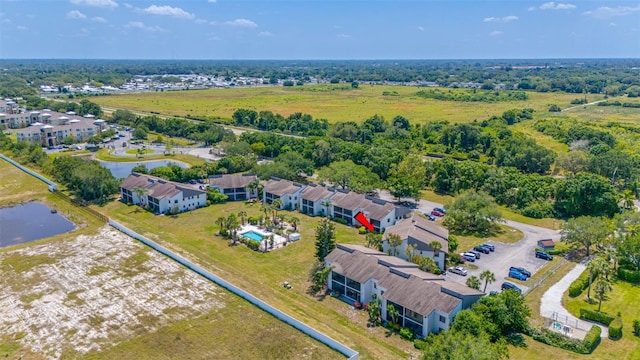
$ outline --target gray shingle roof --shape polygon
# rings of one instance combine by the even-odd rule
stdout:
[[[384,234],[385,239],[390,234],[396,234],[400,236],[402,240],[407,240],[409,244],[416,244],[417,250],[426,251],[434,251],[429,244],[435,240],[441,244],[441,251],[448,252],[448,230],[434,222],[415,213],[409,218],[400,220],[396,224],[386,228]]]
[[[212,186],[217,186],[223,189],[232,188],[242,188],[247,187],[249,183],[257,180],[256,174],[224,174],[222,175],[213,175],[208,178],[209,184]]]
[[[309,184],[301,193],[301,198],[307,200],[314,202],[322,199],[326,199],[331,198],[335,193],[335,189],[327,188],[323,186],[315,184]]]
[[[183,197],[196,196],[203,194],[206,192],[188,187],[184,184],[172,182],[156,177],[144,174],[133,173],[122,181],[120,187],[132,191],[136,188],[146,188],[149,196],[159,199],[165,197],[172,197],[181,192],[183,193]]]
[[[287,180],[276,178],[272,178],[264,184],[263,191],[269,193],[274,194],[278,196],[282,196],[286,194],[292,194],[301,189],[304,185]]]

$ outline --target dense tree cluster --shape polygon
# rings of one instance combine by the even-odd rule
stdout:
[[[329,125],[327,119],[314,119],[310,114],[294,113],[285,118],[285,117],[279,114],[275,114],[270,111],[262,111],[259,113],[253,110],[245,109],[237,109],[232,116],[233,124],[241,126],[252,127],[256,128],[260,130],[280,132],[290,134],[296,134],[308,136],[324,136],[327,132]]]

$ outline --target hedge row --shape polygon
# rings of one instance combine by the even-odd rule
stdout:
[[[546,329],[539,330],[535,329],[531,335],[534,340],[556,347],[581,354],[590,354],[597,346],[600,342],[601,328],[594,325],[589,331],[583,341],[567,337],[559,333]]]
[[[608,314],[604,312],[595,311],[595,310],[581,308],[580,311],[580,318],[585,320],[589,320],[604,324],[609,326],[614,319],[614,316]]]
[[[586,353],[591,353],[597,347],[600,342],[601,338],[601,329],[599,326],[593,325],[585,337],[583,341],[583,344],[588,352]]]
[[[618,273],[618,279],[629,282],[634,283],[640,283],[640,271],[635,271],[627,269],[620,267],[618,270],[617,275]]]
[[[609,328],[608,326],[609,338],[610,338],[614,340],[620,339],[622,336],[622,329],[623,325],[622,321],[620,317],[618,317],[610,323]]]
[[[589,271],[584,271],[577,279],[572,282],[569,288],[569,297],[576,297],[580,295],[584,290],[588,288],[589,284]],[[594,274],[592,278],[597,278],[596,274]]]

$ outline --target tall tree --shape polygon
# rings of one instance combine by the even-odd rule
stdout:
[[[487,293],[486,292],[486,289],[489,283],[493,283],[496,280],[495,275],[494,273],[489,270],[484,270],[480,275],[480,279],[485,281],[483,292]]]
[[[366,167],[361,165],[357,165],[351,160],[332,162],[330,165],[320,170],[320,178],[328,181],[335,185],[339,186],[344,189],[348,189],[353,191],[362,193],[370,191],[374,189],[378,186],[380,180],[378,176]]]
[[[392,167],[388,181],[390,191],[392,195],[398,198],[405,197],[409,197],[418,201],[420,197],[420,191],[424,188],[426,181],[426,167],[421,157],[415,155],[411,155],[406,157],[398,164]]]
[[[471,190],[463,193],[456,197],[455,201],[447,207],[447,215],[443,223],[451,230],[462,233],[484,233],[489,232],[496,223],[502,221],[502,215],[499,207],[495,204],[490,196],[482,191],[478,192]]]
[[[382,234],[373,232],[368,232],[365,236],[367,247],[378,250],[382,250]]]
[[[335,227],[331,221],[327,218],[323,218],[319,223],[315,231],[316,235],[315,247],[316,249],[316,257],[318,261],[323,263],[325,258],[330,252],[334,250],[336,246],[335,239],[336,234],[335,231]]]
[[[608,221],[601,217],[580,216],[580,217],[570,219],[562,225],[562,240],[575,247],[584,247],[586,250],[586,257],[590,256],[591,247],[596,244],[601,244],[607,237],[611,236],[611,230]]]
[[[594,291],[599,302],[598,311],[602,311],[601,310],[602,301],[606,298],[606,293],[612,291],[613,289],[612,285],[611,284],[608,280],[604,279],[600,279],[595,283],[594,287]]]
[[[471,288],[478,290],[480,289],[481,283],[480,279],[477,276],[473,275],[466,280],[466,285]]]
[[[390,233],[387,237],[386,241],[388,242],[389,248],[389,252],[391,256],[395,256],[399,255],[398,247],[402,244],[402,238],[397,234]]]

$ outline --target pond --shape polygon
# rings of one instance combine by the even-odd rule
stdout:
[[[36,240],[68,232],[75,228],[74,224],[59,214],[53,212],[47,205],[37,202],[31,202],[7,208],[0,208],[0,248]]]
[[[183,168],[187,168],[187,165],[183,163],[169,160],[157,160],[155,161],[125,162],[118,162],[100,161],[100,164],[104,167],[110,170],[113,176],[117,179],[125,178],[130,175],[133,168],[139,165],[145,165],[148,170],[158,167],[163,166],[176,165]]]

